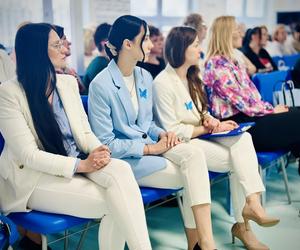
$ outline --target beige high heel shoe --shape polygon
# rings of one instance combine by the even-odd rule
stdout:
[[[256,212],[252,210],[246,204],[243,209],[242,213],[242,217],[243,217],[245,223],[246,229],[250,228],[249,220],[251,220],[255,222],[261,226],[266,227],[271,227],[279,223],[280,221],[280,219],[272,217],[261,217],[254,213]]]
[[[258,240],[254,234],[251,230],[250,225],[248,230],[246,227],[244,223],[236,223],[232,226],[231,230],[232,236],[232,244],[236,243],[235,242],[235,237],[242,241],[247,250],[269,250],[269,247],[258,241]]]

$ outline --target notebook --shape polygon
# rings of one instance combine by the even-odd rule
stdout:
[[[215,133],[207,134],[199,136],[200,139],[206,139],[216,137],[220,137],[235,136],[245,132],[246,131],[250,128],[255,125],[255,122],[249,122],[247,123],[240,123],[238,128],[234,129],[230,131],[219,132]]]

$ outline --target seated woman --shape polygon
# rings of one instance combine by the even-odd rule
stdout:
[[[266,46],[268,38],[268,33],[266,29],[264,28],[258,27],[254,27],[256,28],[250,29],[246,32],[246,36],[244,38],[242,51],[255,66],[257,68],[257,72],[268,72],[278,70],[276,65],[269,54],[263,47]]]
[[[184,223],[188,240],[188,250],[197,249],[211,250],[216,248],[212,235],[210,211],[210,190],[208,173],[205,161],[203,161],[203,153],[200,148],[188,143],[180,143],[174,133],[166,131],[155,125],[152,116],[152,77],[147,71],[136,66],[137,62],[146,59],[152,47],[146,22],[134,16],[121,16],[114,23],[110,32],[107,47],[107,53],[111,59],[108,67],[98,74],[91,84],[89,91],[89,116],[92,129],[100,140],[109,146],[113,157],[124,159],[130,163],[139,184],[143,186],[162,188],[179,188],[183,187]]]
[[[130,167],[126,162],[116,159],[111,159],[108,147],[102,144],[92,132],[82,105],[76,80],[72,75],[56,75],[55,69],[64,67],[66,63],[65,49],[54,28],[47,24],[26,24],[18,30],[15,43],[17,67],[17,78],[0,85],[0,130],[5,140],[5,145],[0,158],[0,210],[5,213],[16,212],[25,212],[31,209],[45,212],[66,214],[86,218],[102,218],[99,236],[99,249],[124,250],[124,238],[131,249],[138,250],[142,249],[151,250],[140,191]]]
[[[232,137],[224,137],[211,140],[198,139],[199,136],[212,132],[219,132],[233,129],[237,124],[232,121],[221,122],[210,115],[207,110],[206,95],[204,94],[202,82],[198,76],[199,72],[198,64],[200,47],[198,37],[195,29],[188,27],[175,27],[170,32],[166,40],[165,52],[166,58],[169,63],[164,71],[163,71],[154,79],[154,94],[153,92],[156,113],[159,122],[165,130],[172,131],[186,143],[192,144],[202,151],[202,161],[207,165],[208,169],[217,172],[225,172],[230,171],[230,184],[234,208],[234,212],[237,223],[232,226],[232,236],[241,239],[244,243],[247,249],[270,249],[258,241],[249,226],[248,221],[250,219],[255,221],[263,226],[269,226],[274,225],[280,220],[268,218],[264,210],[260,204],[260,194],[264,189],[258,170],[258,165],[254,148],[252,143],[251,136],[247,133]]]
[[[260,95],[254,84],[249,78],[244,68],[239,65],[236,61],[232,59],[232,51],[237,38],[237,27],[234,17],[227,16],[223,16],[216,19],[213,24],[209,45],[208,57],[204,74],[204,84],[206,85],[213,115],[224,120],[229,119],[238,122],[256,122],[255,126],[248,130],[251,135],[256,150],[261,151],[290,150],[297,156],[299,156],[300,150],[300,131],[298,125],[300,122],[300,110],[297,108],[289,108],[283,105],[279,105],[274,108],[270,103],[262,101]],[[226,33],[222,32],[226,29]]]

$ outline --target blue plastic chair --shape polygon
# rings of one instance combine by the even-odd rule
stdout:
[[[289,55],[287,55],[283,56],[283,59],[285,63],[285,65],[291,69],[293,69],[294,65],[295,65],[298,59],[300,59],[300,52],[299,54]]]
[[[19,236],[16,225],[8,218],[5,216],[0,214],[0,250],[8,249],[7,248],[7,247],[13,245],[17,240]]]
[[[28,230],[38,233],[42,235],[42,246],[43,250],[47,250],[47,239],[46,234],[58,233],[64,231],[65,231],[65,249],[67,249],[68,243],[67,237],[68,229],[72,228],[72,227],[88,223],[92,220],[88,219],[85,219],[66,215],[50,213],[41,212],[33,210],[31,212],[17,213],[11,213],[7,216],[17,225],[19,225]],[[0,132],[0,145],[1,153],[4,146],[4,139]],[[78,248],[80,249],[85,235],[85,231],[81,236]]]
[[[287,156],[288,152],[286,151],[275,151],[273,152],[257,152],[257,156],[260,169],[259,170],[263,180],[264,184],[266,184],[266,172],[267,168],[276,165],[280,164],[279,165],[281,169],[285,186],[286,193],[288,201],[288,204],[291,204],[291,197],[289,188],[288,179],[286,171],[286,167],[288,163],[286,164],[283,157]],[[264,205],[265,201],[265,193],[262,198],[262,202]]]
[[[275,72],[265,73],[258,73],[253,76],[253,81],[257,88],[260,93],[263,100],[273,104],[273,91],[275,90],[276,84],[277,86],[279,82],[282,82],[286,80],[289,75],[289,71],[273,71]]]
[[[277,65],[278,68],[282,68],[280,67],[285,66],[285,62],[282,56],[276,56],[272,57],[273,62]]]

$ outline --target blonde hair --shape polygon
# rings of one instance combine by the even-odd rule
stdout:
[[[91,55],[93,51],[96,47],[95,43],[94,42],[94,29],[90,28],[84,28],[84,51],[85,55]]]
[[[207,59],[219,55],[224,56],[228,58],[234,58],[234,51],[232,38],[235,27],[236,22],[235,21],[235,17],[231,16],[221,16],[217,18],[216,18],[213,23],[210,30],[209,44],[208,45]]]
[[[273,40],[276,40],[277,42],[278,38],[278,34],[281,29],[284,29],[285,31],[285,25],[283,24],[278,24],[275,29],[273,33],[273,37],[272,35]]]

